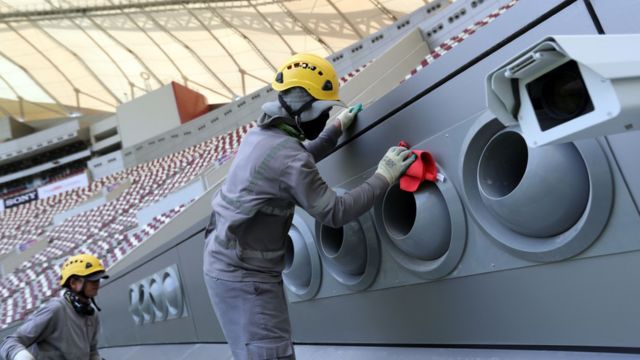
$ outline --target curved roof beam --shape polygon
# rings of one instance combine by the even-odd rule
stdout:
[[[251,39],[243,33],[236,27],[228,21],[215,9],[210,7],[209,9],[216,18],[235,33],[239,36],[243,38],[247,43],[262,60],[265,64],[275,72],[277,71],[275,65],[269,61],[265,54],[261,51]]]
[[[283,3],[279,2],[277,4],[289,18],[291,18],[306,34],[310,36],[323,46],[329,53],[334,53],[335,51],[318,35],[309,28],[296,17]]]
[[[25,68],[6,55],[1,49],[0,51],[0,55],[22,70],[37,86],[41,88],[44,93],[59,106],[69,112],[69,108],[61,103],[54,95],[50,93],[46,87],[45,87]]]
[[[68,114],[61,111],[57,109],[47,107],[47,106],[34,102],[28,100],[23,98],[10,83],[10,82],[0,75],[0,80],[5,83],[8,87],[14,94],[19,102],[20,112],[20,118],[25,119],[24,109],[23,102],[27,102],[35,106],[66,116],[68,116]],[[12,115],[6,108],[2,108],[4,113],[8,116]]]
[[[185,9],[200,25],[210,36],[223,50],[228,56],[234,64],[240,73],[242,85],[242,94],[246,96],[246,90],[245,81],[244,77],[246,72],[227,48],[213,33],[202,21],[194,12],[185,5],[183,5]]]
[[[230,8],[247,6],[245,0],[120,0],[117,4],[110,1],[110,5],[100,5],[95,2],[92,6],[86,1],[82,4],[66,3],[70,6],[35,9],[26,7],[22,10],[10,5],[3,1],[0,2],[15,11],[9,12],[3,11],[0,7],[0,21],[21,21],[29,17],[41,17],[48,20],[59,18],[63,16],[85,17],[90,14],[101,15],[108,15],[114,12],[135,9],[153,9],[151,10],[160,9],[167,11],[178,9],[183,5],[204,6],[213,2],[218,8]],[[271,4],[280,1],[294,1],[292,0],[253,0],[263,3]]]
[[[282,41],[287,47],[290,51],[291,55],[295,54],[295,51],[291,46],[286,40],[283,35],[279,32],[262,12],[258,9],[256,5],[255,5],[249,1],[249,3],[251,6],[267,25]]]
[[[93,95],[83,91],[79,89],[77,89],[77,95],[79,99],[79,94],[80,95],[83,95],[102,103],[115,108],[116,106],[113,104],[109,103],[104,100],[97,97]],[[78,99],[78,105],[80,102]]]
[[[370,2],[384,14],[388,17],[395,22],[396,21],[398,20],[396,16],[388,9],[378,0],[369,0]]]
[[[159,77],[156,75],[137,53],[116,38],[103,27],[99,24],[91,17],[87,16],[86,18],[91,21],[94,26],[106,35],[111,39],[117,44],[134,57],[140,65],[146,69],[147,71],[160,86],[164,85],[163,84]]]
[[[272,84],[270,82],[260,78],[247,72],[245,74],[250,77],[254,79],[264,83],[268,85]]]
[[[157,42],[151,37],[147,31],[143,28],[127,13],[121,9],[120,12],[139,30],[154,44],[165,57],[173,66],[177,71],[185,82],[186,82],[187,77],[178,66],[175,62]],[[113,0],[108,1],[113,4]]]
[[[37,28],[50,39],[58,45],[64,49],[83,65],[83,66],[108,94],[110,94],[116,102],[117,104],[121,104],[122,102],[113,92],[101,79],[85,61],[75,52],[65,45],[60,41],[45,30],[37,23],[29,20],[28,22],[32,25]],[[114,106],[113,103],[109,105]],[[102,102],[106,103],[105,101]]]
[[[70,86],[73,91],[77,91],[78,88],[75,85],[65,73],[48,57],[36,46],[25,37],[11,25],[7,23],[8,24],[4,24],[11,29],[19,37],[30,46],[48,62],[65,80]],[[47,94],[51,97],[51,95],[47,90]],[[79,103],[75,105],[79,108]],[[38,82],[41,87],[43,85]],[[33,78],[31,74],[29,75]]]
[[[139,86],[134,83],[131,83],[132,94],[132,98],[135,98],[133,90],[138,89],[144,92],[144,93],[148,93],[150,91],[147,89],[143,88]]]
[[[20,103],[21,111],[22,113],[23,111],[22,101],[26,102],[34,106],[59,114],[64,115],[62,116],[66,117],[70,115],[61,111],[57,109],[50,107],[47,106],[43,104],[27,100],[23,98],[20,98],[21,104]]]
[[[336,6],[332,0],[326,0],[329,5],[338,13],[345,22],[345,23],[349,25],[356,35],[362,40],[364,36],[342,11]]]
[[[131,88],[132,97],[133,99],[133,90],[134,84],[132,80],[128,76],[126,73],[114,58],[101,46],[99,42],[94,39],[87,31],[74,20],[67,16],[64,16],[65,19],[73,24],[89,38],[102,52],[113,64],[127,81]],[[50,0],[45,0],[53,7],[55,7],[54,3]]]
[[[169,36],[175,41],[180,44],[191,54],[193,58],[197,60],[204,69],[226,90],[228,91],[231,96],[227,96],[217,91],[214,92],[231,100],[237,96],[231,88],[213,71],[199,55],[196,51],[195,51],[187,44],[181,40],[159,22],[150,14],[144,11],[144,15],[151,20],[154,24],[156,26]]]
[[[17,97],[15,98],[20,98],[20,95],[11,84],[9,81],[7,81],[0,73],[0,80],[5,83],[8,87],[14,94]]]
[[[198,23],[210,36],[223,50],[229,57],[236,66],[238,70],[242,70],[242,68],[235,58],[227,48],[213,33],[195,13],[189,8],[185,5],[183,5],[184,8]]]

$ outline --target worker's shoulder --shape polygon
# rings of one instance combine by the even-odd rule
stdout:
[[[299,141],[295,140],[292,142],[288,142],[284,145],[285,151],[290,159],[291,165],[295,166],[301,163],[306,163],[313,162],[313,155],[307,151],[305,147]]]
[[[40,307],[29,316],[28,320],[42,321],[44,319],[58,318],[64,314],[64,307],[65,305],[64,300],[58,297],[54,297],[41,305]]]
[[[42,306],[42,308],[48,310],[52,312],[58,312],[63,311],[65,306],[67,306],[66,300],[61,297],[54,297],[45,302]]]
[[[50,299],[42,305],[54,310],[63,310],[66,305],[67,307],[67,300],[66,300],[61,297],[57,296]]]
[[[242,143],[248,145],[246,150],[250,152],[252,158],[274,158],[280,160],[280,163],[292,161],[296,162],[306,162],[313,159],[312,155],[308,152],[304,146],[299,140],[287,135],[278,129],[270,127],[262,128],[258,127],[254,135],[251,139],[245,138]],[[256,157],[256,150],[258,154]]]

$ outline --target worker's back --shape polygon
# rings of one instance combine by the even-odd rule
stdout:
[[[242,143],[230,169],[225,183],[213,198],[213,209],[215,220],[215,228],[207,240],[207,247],[205,257],[205,271],[212,276],[228,280],[279,281],[284,265],[284,243],[292,218],[295,200],[288,195],[285,167],[296,166],[296,159],[301,158],[308,160],[310,156],[298,140],[288,136],[278,128],[264,127],[256,127],[248,133]]]

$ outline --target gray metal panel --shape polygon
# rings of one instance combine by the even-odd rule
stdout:
[[[606,34],[640,33],[640,24],[637,20],[640,16],[640,0],[590,0],[598,18]],[[630,191],[635,200],[636,208],[640,213],[640,172],[640,168],[636,154],[640,154],[640,132],[631,132],[629,133],[610,136],[607,139]]]
[[[476,221],[482,221],[467,213],[468,237],[465,252],[460,263],[447,278],[462,277],[482,273],[535,265],[540,264],[504,250],[496,239],[491,238]],[[614,166],[612,170],[615,191],[613,212],[604,231],[594,245],[579,255],[580,257],[597,256],[640,249],[640,244],[628,237],[640,230],[640,220],[637,215],[631,198],[626,190],[621,174]],[[458,170],[464,150],[461,145],[477,120],[492,118],[491,114],[483,113],[453,127],[444,132],[417,144],[417,148],[429,150],[437,160],[447,177],[446,181],[453,183],[457,189],[462,189],[462,182],[459,177]],[[369,290],[376,290],[424,282],[421,278],[399,266],[390,253],[389,244],[383,242],[381,264],[378,278]],[[325,271],[322,276],[323,280],[317,298],[354,293],[337,282],[329,272]],[[360,176],[350,180],[345,184],[339,184],[344,188],[350,188],[362,182],[374,169],[369,169]],[[596,142],[596,146],[604,150],[604,155],[610,164],[614,164],[613,156],[601,142]],[[437,91],[455,92],[458,88],[447,85]],[[313,226],[313,222],[308,216],[302,216],[309,226]],[[593,239],[598,237],[598,233],[589,234]],[[548,241],[540,238],[540,242]],[[599,205],[594,205],[597,211]]]
[[[211,342],[224,342],[225,339],[210,302],[208,294],[203,277],[203,262],[204,240],[204,233],[200,232],[194,237],[178,246],[178,250],[180,261],[180,265],[183,272],[183,285],[188,296],[191,314],[194,315],[193,319],[196,330],[196,336],[192,341]]]
[[[153,345],[106,348],[100,350],[100,355],[106,359],[113,360],[183,360],[198,360],[200,359],[233,360],[227,344],[167,344],[165,345]]]
[[[374,167],[390,146],[397,145],[401,139],[412,145],[437,134],[465,120],[470,116],[485,109],[485,78],[488,73],[505,61],[541,38],[553,34],[588,34],[596,32],[584,4],[577,3],[562,12],[572,20],[556,20],[557,16],[530,31],[525,35],[514,40],[474,66],[474,70],[465,72],[446,82],[447,87],[457,87],[457,91],[445,91],[438,88],[376,127],[367,132],[365,136],[358,137],[319,163],[319,167],[323,177],[329,184],[336,185],[359,174],[365,169]],[[520,2],[484,29],[456,47],[431,65],[360,113],[355,124],[360,129],[368,126],[380,117],[421,92],[421,91],[458,67],[449,63],[456,63],[460,54],[453,52],[459,50],[468,60],[497,41],[489,39],[501,39],[512,33],[512,29],[532,20],[531,17],[540,13],[538,1],[525,1]],[[482,47],[467,42],[481,35],[489,38],[482,38]],[[507,19],[507,24],[498,22]],[[448,67],[442,71],[439,66]]]
[[[640,0],[591,0],[597,16],[606,34],[613,34],[636,33],[640,32],[640,23],[636,20],[640,15]],[[640,213],[639,202],[640,204],[640,182],[637,180],[640,175],[640,168],[634,154],[640,153],[640,133],[634,132],[630,133],[612,136],[608,137],[608,141],[618,161],[618,165],[626,180],[627,185],[635,200],[636,208]]]
[[[108,319],[102,322],[103,330],[101,346],[120,346],[136,344],[190,341],[225,342],[224,337],[211,306],[203,279],[202,260],[204,239],[203,230],[208,220],[208,214],[202,214],[204,218],[195,221],[193,225],[183,231],[183,233],[142,257],[135,268],[129,268],[114,274],[101,290],[100,303],[105,302],[103,314],[108,315]],[[178,264],[189,318],[165,321],[157,324],[134,325],[128,309],[127,296],[129,285],[172,264]],[[124,331],[120,324],[131,324]],[[111,314],[118,314],[112,318]]]
[[[640,162],[637,155],[640,154],[640,132],[636,131],[623,134],[620,134],[607,137],[610,146],[616,158],[619,167],[625,179],[627,185],[635,201],[636,209],[640,214]]]
[[[629,290],[622,284],[632,280],[639,252],[543,265],[525,261],[505,251],[472,221],[469,225],[469,240],[461,264],[450,276],[459,278],[414,285],[421,281],[396,264],[383,252],[381,273],[370,290],[388,289],[341,296],[349,293],[325,272],[318,299],[293,303],[290,308],[296,341],[319,343],[515,344],[532,345],[638,346],[636,334],[640,325],[640,314],[632,299],[640,294],[638,290]],[[461,185],[456,169],[460,166],[462,142],[472,124],[473,114],[484,109],[484,76],[497,65],[544,36],[551,34],[596,33],[583,2],[572,5],[403,110],[338,151],[320,163],[321,173],[335,185],[344,186],[344,181],[356,183],[373,170],[377,157],[401,138],[434,152],[436,159],[460,191]],[[615,206],[607,228],[596,243],[580,256],[591,256],[637,250],[639,245],[630,236],[640,230],[640,222],[619,172],[614,167]],[[519,270],[497,271],[521,266],[530,266]],[[611,153],[605,148],[609,161],[613,161]],[[386,97],[378,102],[385,105]]]
[[[297,342],[331,343],[460,344],[558,345],[639,347],[637,334],[640,330],[640,311],[636,303],[640,295],[640,287],[628,285],[636,282],[636,275],[640,268],[640,252],[634,252],[612,256],[591,258],[486,274],[424,284],[363,293],[356,296],[345,296],[290,305],[290,312],[294,319],[306,319],[294,323]]]
[[[420,360],[508,360],[516,359],[525,360],[595,360],[608,359],[613,360],[638,359],[640,356],[632,354],[598,353],[593,353],[562,351],[545,351],[477,349],[416,348],[387,347],[343,346],[321,346],[299,345],[295,347],[297,360],[324,360],[329,359],[352,360],[387,360],[391,359]],[[172,360],[187,359],[192,360],[231,359],[231,355],[227,349],[226,345],[210,344],[195,344],[191,345],[169,345],[143,346],[101,349],[101,355],[108,359],[129,360],[143,360],[147,359],[160,360]]]
[[[324,269],[318,298],[290,304],[295,341],[313,343],[434,344],[467,344],[613,346],[638,347],[637,333],[640,328],[640,312],[636,303],[640,295],[640,288],[631,286],[640,267],[639,243],[631,236],[640,232],[640,222],[618,167],[612,167],[615,190],[615,205],[607,228],[596,243],[577,258],[567,261],[542,265],[521,259],[503,249],[476,223],[474,217],[467,213],[468,240],[462,262],[447,279],[427,283],[398,264],[382,243],[381,270],[369,291],[356,293],[342,285]],[[505,60],[544,36],[552,34],[595,33],[594,29],[583,2],[579,1],[445,83],[342,148],[320,164],[322,175],[333,185],[353,186],[370,174],[388,146],[395,145],[401,138],[433,152],[439,164],[461,194],[459,170],[463,140],[477,117],[484,117],[484,75]],[[102,345],[205,341],[220,341],[221,333],[210,307],[202,279],[202,234],[185,241],[186,235],[172,240],[177,249],[163,248],[144,258],[151,261],[107,284],[100,303],[109,303],[106,338]],[[367,109],[356,125],[362,130],[438,81],[560,1],[521,0],[518,4],[489,26]],[[189,304],[190,326],[183,324],[158,334],[153,326],[140,335],[131,330],[122,314],[128,306],[115,302],[116,293],[126,290],[126,279],[146,275],[143,270],[161,269],[167,265],[167,258],[179,263]],[[118,358],[145,358],[142,347],[127,355],[123,353]],[[330,358],[324,353],[311,351],[306,358]],[[613,164],[614,156],[605,145],[606,156]],[[353,358],[375,358],[379,353],[358,357],[357,351]],[[503,356],[473,353],[467,356]],[[172,350],[161,354],[168,356],[179,353]],[[338,351],[340,359],[345,352],[342,347]],[[153,358],[161,358],[154,349]],[[305,218],[311,228],[315,225]],[[421,356],[441,355],[425,353]]]
[[[603,27],[604,31],[608,34],[631,33],[640,33],[640,24],[637,20],[640,16],[640,0],[590,0],[593,6],[599,20]]]
[[[193,316],[199,316],[192,312],[187,304],[187,317],[156,322],[149,324],[137,325],[128,310],[129,306],[129,286],[167,267],[179,263],[178,250],[172,249],[143,264],[108,284],[101,292],[98,299],[102,307],[101,318],[102,330],[100,342],[101,346],[114,346],[171,342],[185,342],[192,341],[196,336],[195,327],[193,323]],[[178,266],[182,278],[189,276]],[[190,294],[185,294],[188,301]]]
[[[567,1],[555,0],[520,0],[515,6],[504,13],[489,25],[483,28],[424,69],[411,78],[395,88],[381,99],[372,104],[358,115],[358,121],[353,125],[353,129],[341,141],[345,141],[364,132],[375,123],[394,111],[426,89],[436,84],[449,75],[464,67],[467,63],[510,36],[516,31],[525,26],[555,7]],[[360,151],[354,149],[343,152],[341,156],[346,157],[357,156],[357,163],[364,161],[370,167],[374,165],[374,161],[384,154],[379,150],[371,154],[364,150]],[[434,124],[423,121],[423,126],[414,132],[420,136],[445,130],[440,125],[453,125],[454,117],[445,121]],[[477,92],[470,90],[483,87],[484,81],[480,81],[462,95],[457,102],[473,102],[479,107],[484,106],[484,96],[471,96]],[[339,169],[347,175],[355,176],[357,172],[350,171],[352,165]],[[331,183],[335,183],[334,174],[324,174],[326,180]],[[460,119],[465,119],[469,114],[463,107]],[[585,25],[580,23],[575,32],[579,33],[584,31],[579,28]],[[450,98],[440,104],[447,104],[453,102]],[[391,137],[381,144],[390,144]],[[462,105],[456,102],[455,106]]]
[[[104,284],[107,285],[115,281],[120,277],[125,275],[137,266],[141,265],[170,250],[202,231],[208,222],[209,217],[209,213],[204,213],[198,218],[193,220],[192,225],[182,231],[179,235],[172,239],[167,241],[145,254],[140,256],[140,258],[135,265],[120,270],[111,274],[111,278]]]

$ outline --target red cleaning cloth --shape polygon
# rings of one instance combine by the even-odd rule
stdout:
[[[405,173],[400,179],[400,188],[405,191],[411,192],[415,192],[423,181],[427,180],[432,182],[436,181],[438,173],[435,161],[429,152],[420,150],[412,150],[412,153],[416,155],[417,159],[410,166]],[[402,140],[399,145],[404,147],[409,148],[408,144]]]

